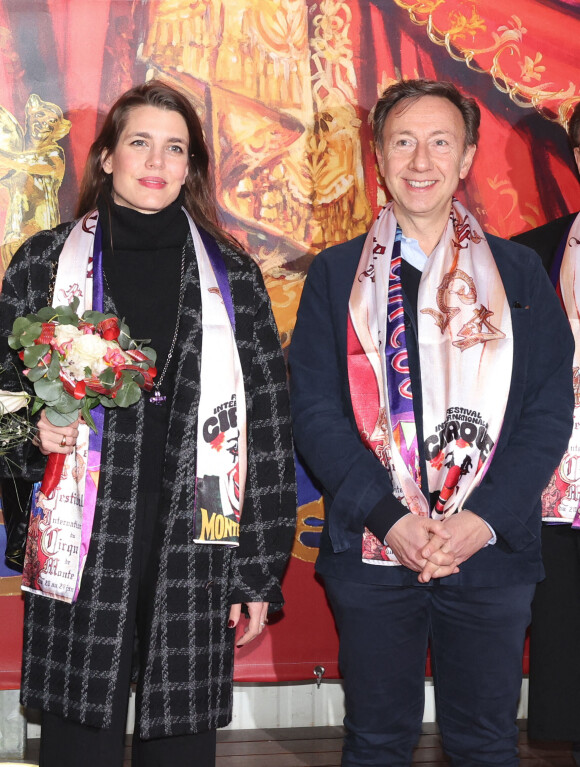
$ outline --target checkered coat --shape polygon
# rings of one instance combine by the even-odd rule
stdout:
[[[248,420],[248,473],[238,549],[193,543],[192,524],[201,348],[201,298],[194,249],[189,235],[184,304],[176,350],[178,362],[167,436],[161,515],[160,563],[151,599],[150,637],[146,652],[139,726],[142,739],[193,733],[226,725],[231,719],[234,630],[226,628],[230,603],[265,600],[281,606],[280,582],[290,549],[296,514],[295,481],[284,361],[268,298],[258,267],[246,256],[220,245],[228,271],[236,318],[236,337],[246,389]],[[142,439],[144,401],[135,406],[135,419],[130,429],[108,409],[102,453],[102,466],[92,539],[78,599],[73,606],[44,597],[27,594],[21,702],[95,727],[110,727],[121,647],[134,640],[127,628],[127,603],[135,581],[132,553],[141,451],[147,449]],[[64,224],[52,231],[38,233],[23,245],[8,268],[0,300],[0,334],[8,335],[15,317],[45,307],[54,265],[73,224]],[[104,296],[107,311],[113,306]]]

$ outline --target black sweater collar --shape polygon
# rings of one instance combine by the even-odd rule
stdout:
[[[116,204],[108,192],[100,196],[97,204],[103,235],[103,250],[126,251],[146,251],[172,248],[182,246],[189,229],[187,218],[182,210],[184,193],[181,192],[177,199],[167,207],[156,213],[148,214]],[[111,234],[113,245],[111,249]]]

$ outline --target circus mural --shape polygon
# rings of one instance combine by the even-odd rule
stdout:
[[[378,179],[368,115],[381,90],[398,79],[419,76],[450,80],[478,99],[482,112],[481,144],[471,173],[459,195],[489,232],[506,238],[577,208],[577,176],[563,127],[580,97],[580,64],[573,43],[580,33],[580,3],[573,0],[513,0],[508,4],[487,0],[123,0],[0,0],[0,273],[4,271],[18,246],[33,233],[71,219],[86,154],[106,111],[116,97],[137,82],[159,77],[184,90],[196,105],[213,153],[218,200],[226,226],[244,245],[263,270],[284,347],[289,346],[303,281],[310,262],[321,249],[364,233],[388,196]],[[324,512],[319,491],[299,466],[299,519],[292,559],[285,581],[285,618],[272,626],[256,649],[238,652],[238,680],[310,679],[314,665],[325,665],[328,675],[337,675],[337,644],[332,619],[313,569]],[[17,576],[4,579],[3,592],[18,593]]]

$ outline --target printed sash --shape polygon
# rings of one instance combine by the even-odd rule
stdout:
[[[203,237],[187,213],[199,268],[202,300],[202,353],[200,378],[201,394],[198,435],[198,476],[196,502],[206,499],[210,491],[203,492],[204,487],[219,489],[194,517],[198,542],[237,545],[240,518],[246,473],[246,409],[241,367],[232,325],[233,307],[225,266],[218,247],[210,236]],[[37,482],[33,496],[22,586],[24,590],[71,603],[76,600],[91,538],[101,461],[101,449],[104,420],[103,408],[92,410],[98,430],[97,436],[84,424],[79,425],[79,436],[75,450],[67,456],[60,481],[51,499],[43,495]],[[76,295],[79,299],[78,314],[93,308],[102,312],[102,254],[96,210],[77,223],[67,239],[60,255],[53,300],[54,306],[70,303]],[[218,414],[216,432],[213,422],[203,429],[201,412],[206,414],[204,424],[211,418],[210,411]],[[211,509],[208,524],[202,525],[203,508]],[[229,432],[223,427],[227,417]],[[209,443],[205,436],[214,435]]]
[[[397,226],[392,202],[383,210],[367,236],[350,296],[347,336],[349,382],[354,413],[362,441],[390,472],[394,494],[411,512],[440,519],[462,509],[470,492],[479,484],[489,466],[505,414],[513,361],[513,342],[510,311],[497,266],[476,220],[454,199],[449,222],[422,275],[418,296],[418,337],[422,382],[424,447],[429,492],[439,491],[439,498],[433,511],[421,490],[418,449],[412,402],[412,388],[408,373],[406,337],[403,316],[399,247],[396,241]],[[363,561],[370,564],[399,565],[392,551],[365,529],[363,540]]]
[[[36,483],[33,491],[22,583],[23,590],[71,603],[76,600],[89,547],[97,495],[104,418],[103,409],[100,405],[92,412],[99,434],[94,434],[86,424],[79,424],[79,434],[75,450],[66,457],[60,481],[50,498],[40,491],[41,482]],[[79,299],[78,315],[88,310],[102,311],[102,254],[97,213],[88,215],[74,227],[66,241],[60,256],[53,296],[53,306],[69,304],[75,296]]]
[[[201,392],[198,410],[196,488],[194,507],[194,539],[196,543],[239,545],[239,526],[245,488],[247,457],[246,405],[242,371],[234,333],[235,329],[234,310],[225,266],[218,248],[212,238],[200,234],[188,214],[198,262],[202,299],[202,353],[200,382]]]
[[[574,426],[567,450],[562,458],[542,496],[542,517],[545,522],[571,524],[576,528],[580,528],[580,306],[580,213],[574,220],[566,238],[559,275],[559,293],[574,336],[575,348],[573,363],[573,381],[575,401],[574,416]]]

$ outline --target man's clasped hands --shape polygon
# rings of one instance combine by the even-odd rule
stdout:
[[[493,536],[489,527],[481,517],[470,511],[464,510],[441,521],[408,513],[396,522],[390,529],[386,537],[386,541],[400,562],[407,567],[419,573],[418,580],[423,583],[427,583],[433,578],[439,578],[459,572],[459,566],[474,554],[489,543]]]

